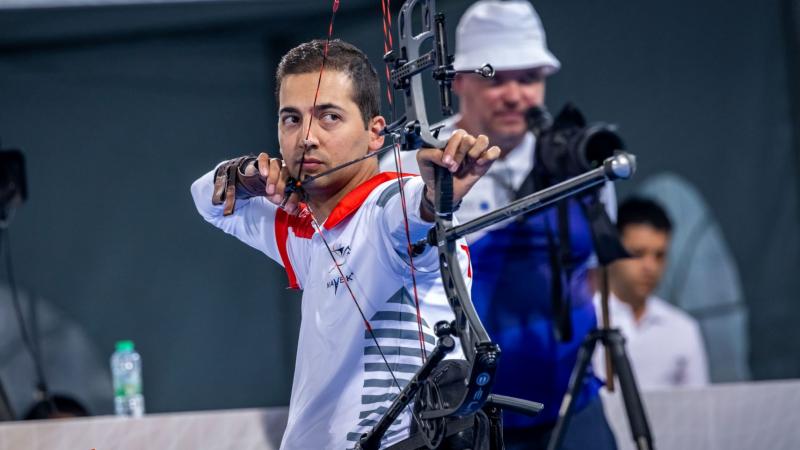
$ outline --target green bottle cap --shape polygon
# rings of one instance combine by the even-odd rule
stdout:
[[[134,345],[133,341],[129,340],[122,340],[116,342],[116,350],[119,351],[133,351],[134,349]]]

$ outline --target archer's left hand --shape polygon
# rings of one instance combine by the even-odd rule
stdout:
[[[427,188],[428,200],[433,202],[436,194],[435,189],[435,174],[434,166],[438,165],[447,169],[453,174],[453,202],[457,205],[479,178],[487,172],[491,165],[502,154],[498,146],[489,146],[488,136],[480,135],[476,138],[463,130],[457,130],[451,136],[444,150],[429,148],[422,148],[417,153],[417,160],[422,178]]]

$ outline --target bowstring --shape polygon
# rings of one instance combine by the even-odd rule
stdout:
[[[416,278],[416,271],[413,259],[413,246],[410,234],[410,230],[407,211],[406,197],[402,180],[402,177],[398,176],[398,181],[401,204],[401,208],[403,215],[406,239],[406,246],[411,274],[416,314],[416,319],[417,323],[422,363],[426,363],[427,355],[424,345],[424,338]],[[398,173],[402,175],[402,164],[400,156],[400,145],[395,143],[394,158]]]
[[[423,364],[426,362],[427,356],[424,343],[424,336],[416,277],[416,271],[413,259],[413,246],[410,234],[410,230],[408,218],[406,197],[404,189],[402,177],[398,176],[398,184],[401,202],[401,207],[403,215],[406,240],[406,248],[411,274],[419,342],[420,346],[420,357]],[[391,11],[391,0],[381,0],[383,21],[384,45],[384,55],[393,50],[392,32]],[[392,92],[392,83],[388,60],[385,65],[385,70],[387,86],[386,92],[388,101],[392,114],[392,120],[396,117]],[[395,139],[394,154],[394,158],[396,170],[398,174],[402,174],[402,164],[400,156],[400,147]]]
[[[311,111],[309,117],[308,126],[303,144],[303,151],[301,155],[301,159],[297,174],[295,178],[296,186],[300,187],[302,172],[306,154],[309,147],[309,139],[314,117],[316,113],[316,107],[320,91],[321,83],[327,61],[330,42],[332,38],[333,30],[336,14],[339,8],[340,0],[333,0],[333,4],[329,24],[328,31],[323,51],[323,55],[313,102]]]
[[[388,54],[393,49],[391,13],[391,0],[381,0],[383,32],[384,36],[384,55]],[[392,118],[394,118],[395,114],[392,90],[389,63],[384,64],[386,77],[387,81],[386,90],[387,99],[392,112]]]

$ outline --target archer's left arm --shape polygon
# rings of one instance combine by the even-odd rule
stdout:
[[[406,206],[404,213],[403,200],[399,193],[399,185],[395,184],[384,190],[378,199],[376,209],[378,221],[382,229],[383,245],[389,257],[389,264],[393,265],[397,270],[403,272],[408,270],[408,245],[409,241],[413,244],[427,236],[428,232],[434,225],[431,219],[423,218],[421,211],[425,209],[419,205],[426,203],[422,200],[424,193],[424,184],[420,176],[403,177],[403,189]],[[424,253],[414,258],[414,264],[423,271],[430,271],[438,269],[438,260],[435,249],[428,248]],[[408,237],[406,233],[406,224],[408,228]]]
[[[423,218],[421,211],[428,207],[423,205],[428,201],[422,200],[425,186],[421,177],[416,176],[404,178],[403,187],[407,209],[406,214],[403,213],[402,201],[397,185],[386,188],[376,201],[377,206],[375,210],[382,232],[380,234],[383,248],[387,257],[384,261],[398,272],[406,276],[413,270],[419,274],[434,274],[439,278],[439,255],[435,246],[426,246],[423,252],[414,256],[412,269],[409,259],[408,250],[409,240],[412,245],[427,237],[428,233],[434,226],[434,222]],[[467,285],[471,286],[472,271],[468,248],[466,241],[462,237],[457,243],[457,252],[461,268]],[[457,224],[457,220],[454,216],[453,223]],[[408,237],[406,233],[406,223],[408,227]]]

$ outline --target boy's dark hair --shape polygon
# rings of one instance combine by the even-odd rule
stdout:
[[[370,119],[380,114],[380,89],[377,73],[364,53],[356,47],[338,39],[329,41],[328,53],[325,63],[325,71],[333,70],[346,73],[351,80],[353,101],[358,105],[366,128]],[[310,73],[319,73],[322,64],[325,46],[325,40],[314,40],[296,46],[284,55],[278,66],[276,74],[276,98],[279,102],[279,95],[282,82],[287,75],[292,75]]]
[[[621,234],[628,225],[648,225],[658,230],[668,234],[672,232],[672,224],[664,209],[655,202],[651,200],[639,197],[630,197],[623,202],[618,208],[617,227]]]

